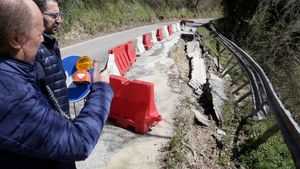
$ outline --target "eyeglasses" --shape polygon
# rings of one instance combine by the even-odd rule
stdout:
[[[50,13],[44,12],[43,14],[51,17],[52,18],[57,20],[58,19],[62,17],[62,14],[60,13]]]

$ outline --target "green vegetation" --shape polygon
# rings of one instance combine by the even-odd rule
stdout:
[[[162,16],[164,20],[171,20],[184,18],[207,17],[216,17],[220,16],[220,0],[187,0],[189,1],[181,0],[105,0],[87,0],[83,1],[79,0],[64,0],[59,2],[64,16],[64,21],[61,27],[61,30],[58,35],[60,40],[64,43],[67,44],[73,41],[84,39],[91,36],[94,36],[100,33],[113,32],[122,30],[141,25],[158,22],[160,17]]]
[[[169,143],[168,152],[164,158],[166,165],[165,167],[169,169],[177,168],[181,168],[182,165],[187,161],[186,157],[185,146],[186,141],[187,143],[186,136],[187,130],[181,127],[184,127],[182,126],[177,126],[179,127],[176,133]],[[180,120],[181,122],[181,119]],[[184,131],[186,132],[183,132]]]
[[[121,0],[117,2],[113,1],[99,1],[93,0],[85,1],[81,1],[62,1],[60,4],[64,15],[64,19],[59,36],[61,40],[66,41],[75,39],[77,40],[85,36],[91,36],[95,35],[99,33],[108,32],[112,32],[120,30],[137,25],[151,22],[151,20],[154,14],[151,10],[149,6],[146,6],[138,1],[129,1]]]
[[[294,165],[292,158],[288,150],[286,145],[280,132],[278,132],[273,136],[265,143],[259,146],[256,151],[251,151],[241,155],[238,160],[242,163],[241,164],[247,168],[295,168]],[[275,120],[271,117],[262,121],[249,123],[245,125],[245,132],[253,136],[246,142],[250,142],[255,139],[266,130],[272,126],[275,122]]]
[[[298,122],[300,121],[300,116],[299,112],[300,108],[300,61],[299,57],[300,53],[300,1],[296,0],[254,0],[250,1],[246,0],[224,0],[224,13],[225,17],[218,22],[219,28],[231,39],[237,42],[241,46],[249,51],[250,55],[254,58],[267,74],[276,90],[287,108],[291,111],[293,115]]]
[[[205,47],[211,55],[216,56],[220,55],[220,62],[223,65],[225,65],[231,56],[229,52],[226,50],[224,51],[220,54],[220,52],[224,49],[220,44],[212,35],[210,31],[208,30],[203,26],[200,26],[197,31],[202,37],[203,42]]]
[[[192,117],[191,112],[186,111],[186,110],[188,106],[186,105],[181,105],[180,107],[179,105],[177,112],[175,113],[174,122],[176,130],[167,148],[167,152],[166,153],[163,157],[164,164],[165,166],[163,168],[173,169],[178,168],[183,168],[187,162],[187,158],[186,154],[187,154],[186,150],[186,146],[189,140],[187,135],[190,129],[190,127],[192,122],[191,115]],[[180,102],[184,102],[191,103],[190,98],[186,97]]]
[[[229,59],[231,58],[231,56],[230,52],[223,47],[212,35],[210,31],[208,30],[203,26],[202,26],[198,28],[198,31],[201,36],[202,34],[202,38],[204,45],[207,49],[211,55],[216,56],[220,56],[220,64],[224,66],[227,64]],[[230,75],[232,79],[233,83],[233,84],[237,85],[242,84],[247,81],[247,77],[242,75],[244,74],[239,66],[236,66],[232,71]],[[236,60],[229,62],[229,64],[227,66],[227,68],[232,67],[230,66],[236,65]]]
[[[254,108],[251,99],[247,99],[239,106],[234,105],[234,98],[229,92],[229,100],[224,103],[222,117],[222,125],[227,134],[225,140],[225,148],[217,160],[219,164],[225,167],[230,162],[234,162],[236,166],[242,166],[246,168],[294,168],[294,163],[280,132],[279,132],[274,135],[265,143],[261,145],[256,149],[245,149],[249,151],[241,152],[241,150],[252,143],[263,133],[275,123],[275,120],[272,116],[260,121],[255,121],[249,116]],[[217,42],[209,32],[209,31],[201,27],[198,30],[203,37],[205,47],[214,55],[218,55],[217,48]],[[228,52],[223,52],[220,59],[223,66],[229,60],[230,56]],[[233,79],[236,72],[232,71],[230,74]],[[244,76],[242,80],[246,80]]]
[[[226,143],[226,147],[224,153],[220,156],[218,160],[220,165],[225,165],[229,160],[234,161],[236,166],[242,166],[245,168],[281,168],[279,169],[288,168],[295,168],[292,158],[288,150],[286,145],[280,132],[277,133],[270,138],[266,142],[255,149],[245,149],[248,151],[241,153],[241,149],[246,147],[247,145],[251,145],[257,138],[275,123],[275,119],[272,117],[270,117],[260,121],[254,121],[250,118],[247,118],[247,116],[251,110],[251,106],[252,104],[250,100],[248,100],[245,107],[236,108],[232,103],[226,102],[223,108],[223,123],[227,133]]]

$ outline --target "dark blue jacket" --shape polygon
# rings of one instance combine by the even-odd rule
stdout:
[[[69,109],[68,92],[66,84],[66,76],[62,66],[61,60],[61,56],[59,47],[58,42],[55,38],[49,35],[45,34],[44,35],[44,42],[41,44],[36,57],[36,61],[38,61],[41,65],[44,71],[45,79],[45,84],[49,86],[58,102],[61,108],[65,113],[69,115]]]
[[[110,84],[99,82],[92,85],[91,90],[85,105],[78,116],[72,121],[67,120],[59,114],[49,105],[45,96],[41,93],[39,88],[36,83],[36,71],[33,65],[15,60],[4,56],[0,56],[0,151],[0,169],[7,169],[75,169],[74,161],[86,159],[96,144],[108,115],[113,94]]]

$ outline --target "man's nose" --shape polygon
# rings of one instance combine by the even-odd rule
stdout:
[[[58,23],[61,23],[63,19],[62,20],[62,16],[58,16],[56,19],[57,24]]]

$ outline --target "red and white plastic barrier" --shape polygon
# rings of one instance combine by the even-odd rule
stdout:
[[[135,50],[133,41],[128,41],[125,45],[125,49],[129,57],[131,64],[131,65],[135,62],[137,58],[136,56],[136,52]]]
[[[172,27],[172,25],[168,25],[167,27],[169,35],[172,35],[174,33]]]
[[[156,36],[158,41],[162,41],[164,39],[163,30],[164,29],[161,28],[157,29],[157,31]]]
[[[156,34],[157,31],[151,31],[151,41],[153,44],[157,43],[157,39]]]
[[[136,54],[140,56],[145,52],[145,48],[143,44],[143,38],[144,37],[140,36],[134,39],[134,45],[136,49]]]
[[[151,33],[147,33],[143,35],[143,44],[146,50],[149,50],[152,46],[153,45],[151,41]]]
[[[109,120],[114,121],[119,125],[124,128],[128,129],[129,128],[133,128],[137,133],[144,134],[148,132],[151,127],[157,124],[162,120],[162,117],[157,110],[155,105],[154,98],[154,84],[138,80],[128,80],[127,78],[120,76],[110,75],[110,83],[112,86],[115,95],[112,101],[109,117]]]
[[[109,119],[114,121],[125,129],[132,128],[136,133],[144,134],[148,132],[151,127],[159,123],[162,119],[162,117],[156,109],[154,98],[154,85],[155,84],[138,80],[129,80],[124,76],[127,71],[129,71],[132,65],[137,60],[137,55],[141,55],[152,47],[154,43],[161,41],[165,38],[181,30],[179,22],[171,25],[166,25],[150,33],[147,33],[134,39],[134,41],[130,41],[126,43],[109,50],[109,55],[108,66],[110,73],[110,83],[112,86],[115,96],[112,102]]]
[[[119,74],[123,76],[131,67],[133,63],[136,59],[136,53],[132,41],[130,41],[126,43],[118,46],[109,50],[108,53],[114,57],[114,62],[119,71]]]
[[[176,23],[175,23],[171,25],[171,27],[174,33],[177,32],[178,32],[176,25]]]
[[[168,26],[166,25],[164,26],[163,27],[163,37],[166,38],[169,36]]]
[[[177,31],[181,31],[181,28],[180,23],[176,23]]]
[[[117,75],[119,76],[121,75],[119,70],[115,62],[115,55],[113,54],[109,54],[108,57],[107,67],[109,72],[109,74]]]

